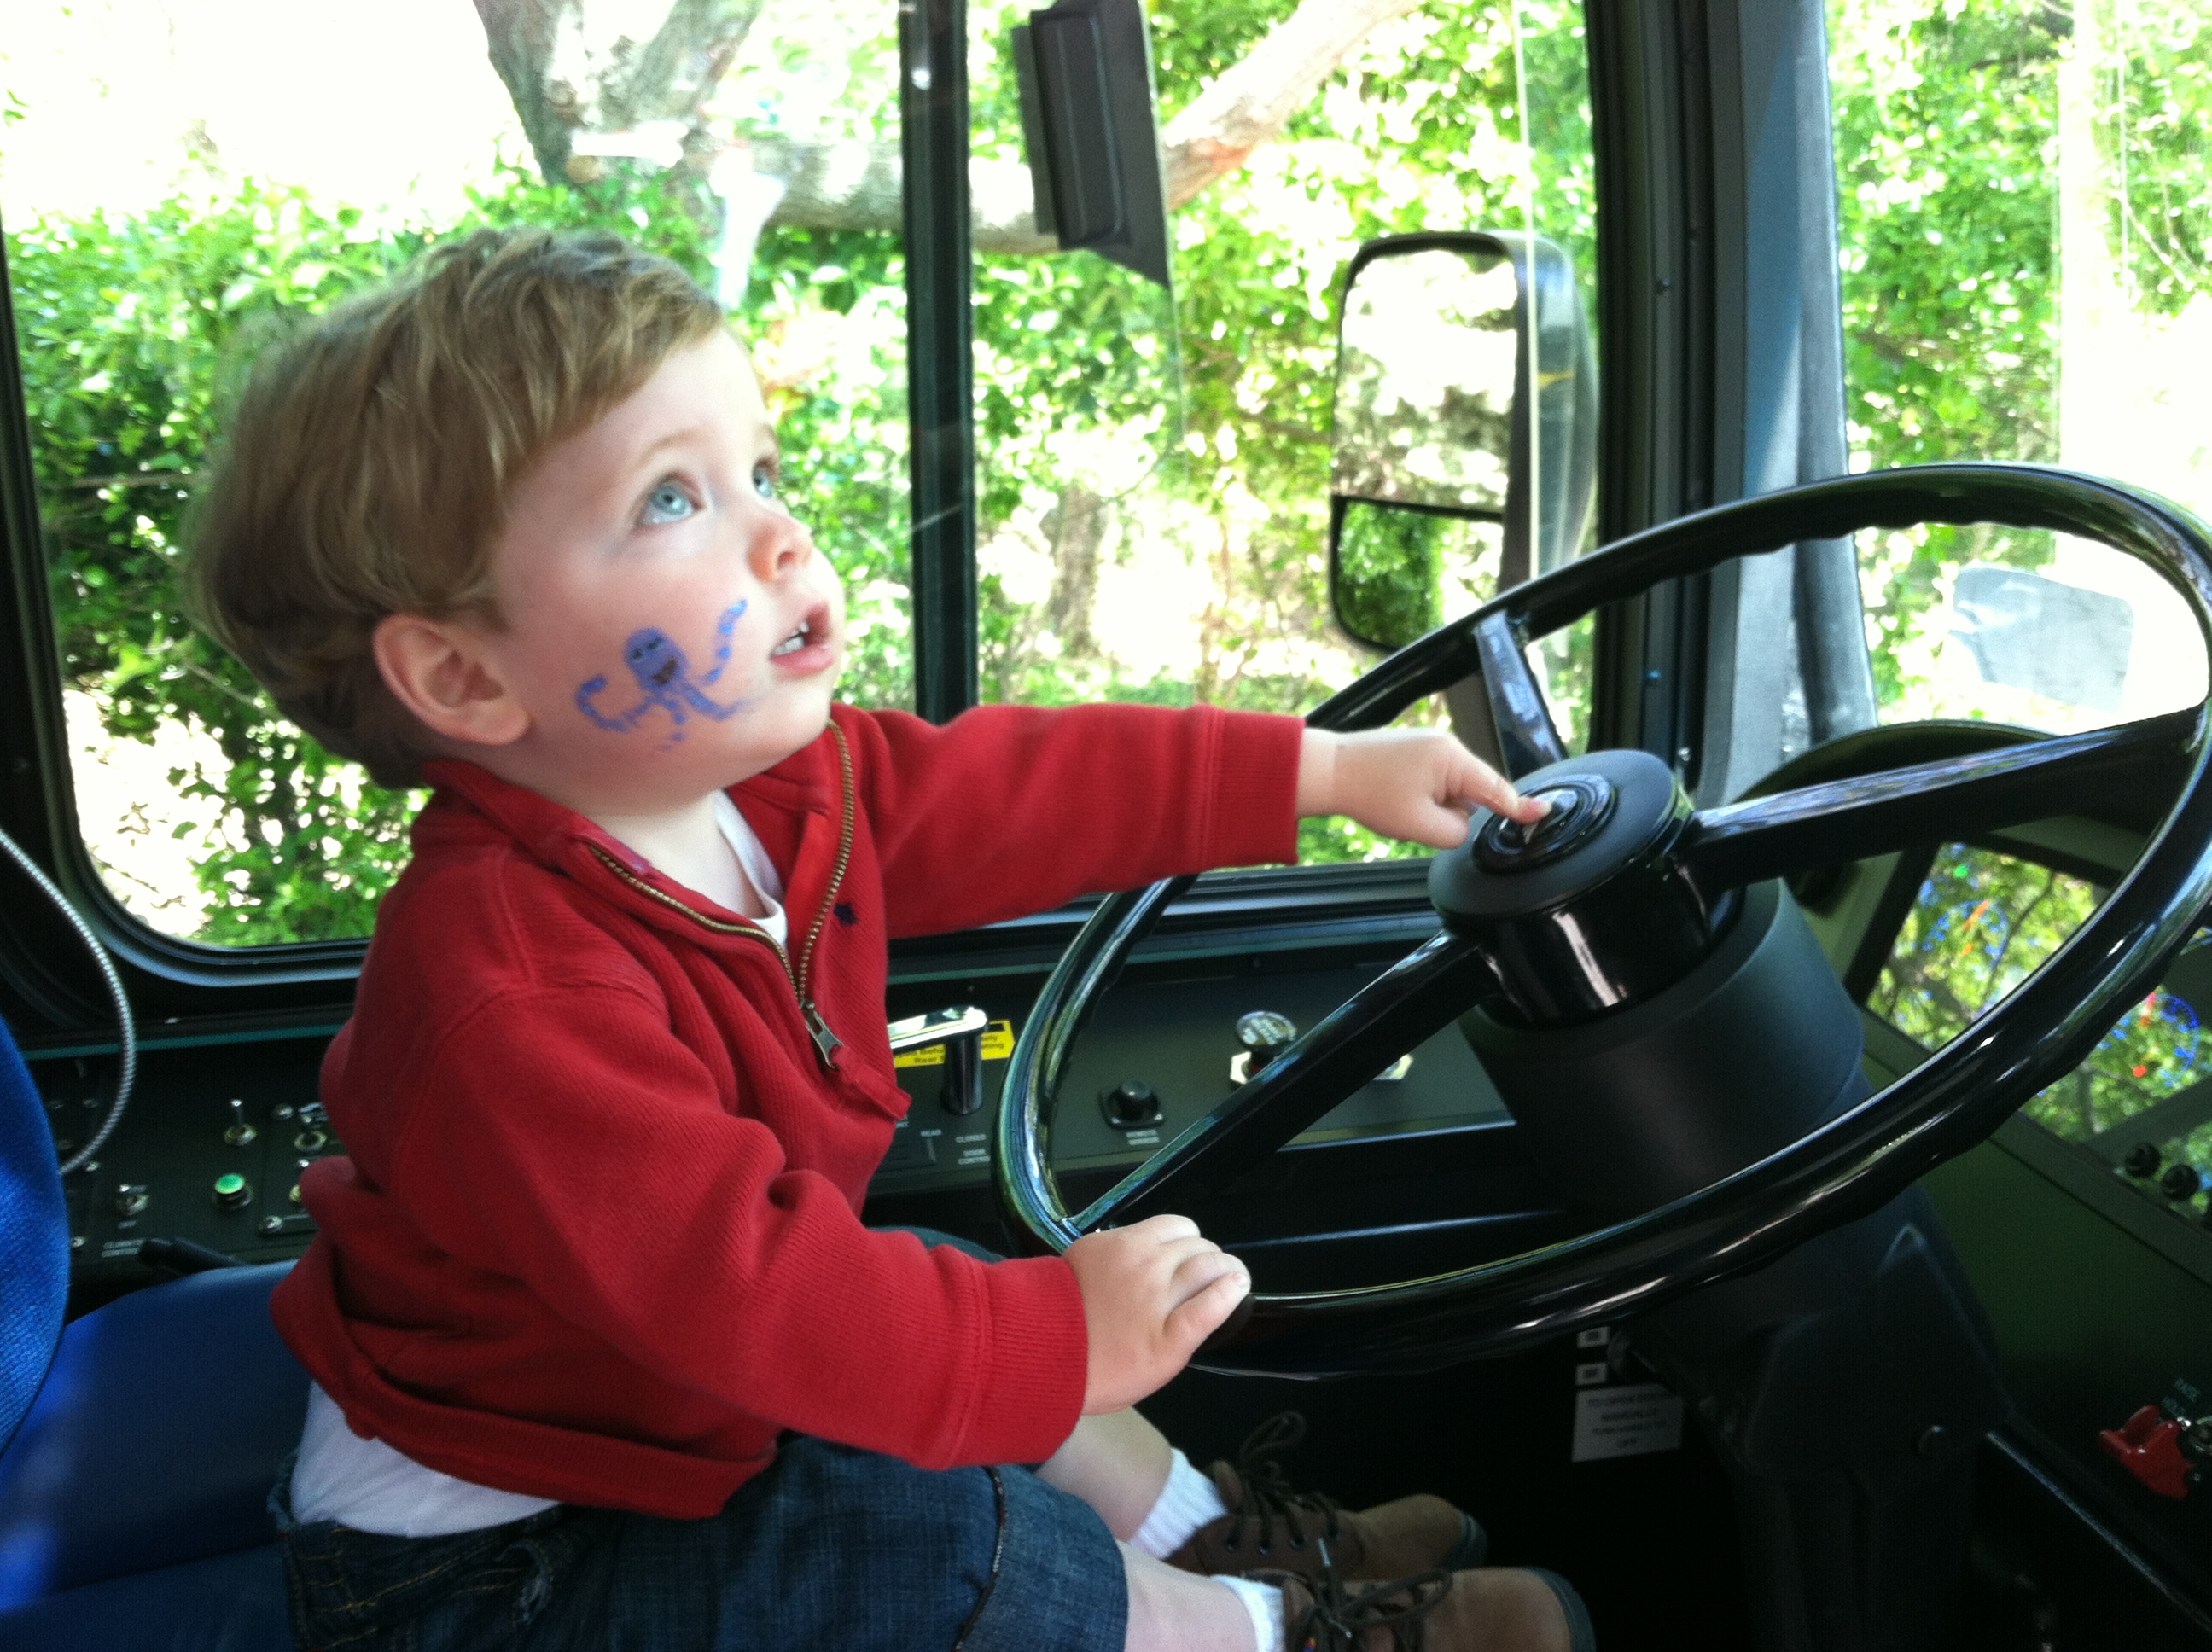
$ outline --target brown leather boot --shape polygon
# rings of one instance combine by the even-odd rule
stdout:
[[[1286,1652],[1595,1652],[1595,1640],[1586,1608],[1570,1585],[1553,1573],[1492,1567],[1448,1574],[1437,1570],[1390,1583],[1339,1582],[1333,1577],[1277,1572],[1251,1574],[1256,1579],[1283,1589]]]
[[[1478,1523],[1441,1497],[1425,1494],[1409,1496],[1362,1511],[1346,1511],[1327,1497],[1291,1489],[1273,1457],[1302,1441],[1306,1428],[1300,1414],[1288,1411],[1261,1424],[1243,1442],[1236,1465],[1217,1461],[1208,1471],[1230,1512],[1203,1527],[1166,1560],[1172,1565],[1204,1575],[1233,1574],[1262,1567],[1316,1576],[1333,1564],[1339,1576],[1405,1577],[1437,1568],[1449,1572],[1480,1566],[1487,1549],[1487,1536]]]

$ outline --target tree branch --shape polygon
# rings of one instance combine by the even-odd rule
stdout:
[[[507,88],[544,176],[553,180],[569,176],[575,141],[580,133],[606,134],[665,122],[682,128],[686,150],[701,145],[700,112],[750,28],[763,0],[666,0],[650,34],[633,35],[626,28],[651,21],[652,13],[580,0],[476,0],[493,65]]]
[[[1225,71],[1170,121],[1161,135],[1168,209],[1179,209],[1221,177],[1241,168],[1257,148],[1276,137],[1350,52],[1381,24],[1417,9],[1421,0],[1304,0],[1297,11],[1269,32],[1244,58]]]

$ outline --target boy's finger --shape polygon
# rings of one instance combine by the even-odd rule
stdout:
[[[1167,1316],[1166,1327],[1178,1346],[1193,1350],[1226,1320],[1249,1292],[1249,1276],[1240,1269],[1213,1280],[1206,1288],[1182,1303]]]
[[[1171,1280],[1171,1292],[1179,1303],[1195,1298],[1225,1278],[1241,1278],[1243,1282],[1243,1289],[1249,1290],[1249,1274],[1243,1263],[1227,1253],[1217,1251],[1209,1255],[1198,1255],[1187,1259],[1176,1269]]]
[[[1540,819],[1548,811],[1548,805],[1540,798],[1523,795],[1505,779],[1486,767],[1473,767],[1454,777],[1453,798],[1493,811],[1527,824]]]
[[[1193,1219],[1179,1214],[1169,1213],[1152,1217],[1133,1225],[1129,1231],[1143,1233],[1156,1242],[1164,1245],[1198,1236],[1200,1230]]]

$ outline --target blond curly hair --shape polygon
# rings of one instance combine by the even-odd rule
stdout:
[[[550,446],[586,427],[641,386],[672,353],[708,337],[724,321],[716,301],[679,268],[608,233],[482,231],[432,250],[390,286],[336,307],[255,358],[187,525],[186,595],[197,619],[251,671],[285,714],[332,751],[360,762],[384,786],[416,783],[424,732],[386,689],[371,652],[376,624],[395,612],[499,623],[489,556],[514,486]]]

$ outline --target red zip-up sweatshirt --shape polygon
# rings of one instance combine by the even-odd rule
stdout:
[[[356,1429],[441,1472],[514,1492],[680,1518],[708,1516],[772,1461],[778,1431],[789,1428],[936,1467],[1042,1461],[1071,1433],[1085,1387],[1086,1333],[1073,1272],[1057,1257],[987,1264],[861,1225],[857,1212],[908,1100],[896,1083],[884,1024],[888,937],[973,926],[1167,875],[1294,858],[1298,722],[1212,710],[978,708],[945,726],[839,706],[820,739],[731,793],[785,878],[790,945],[665,878],[580,815],[462,762],[426,767],[436,793],[414,827],[415,859],[385,898],[352,1017],[327,1054],[322,1095],[348,1156],[319,1161],[301,1180],[319,1235],[272,1300],[281,1334]]]

